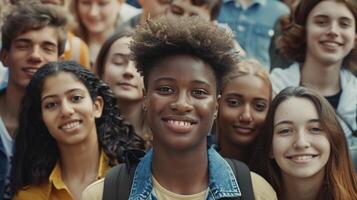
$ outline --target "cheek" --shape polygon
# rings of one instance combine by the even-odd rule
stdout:
[[[278,160],[283,156],[284,152],[287,147],[287,146],[286,142],[285,142],[278,138],[274,136],[273,137],[272,143],[271,150],[270,154],[271,158],[278,159]]]

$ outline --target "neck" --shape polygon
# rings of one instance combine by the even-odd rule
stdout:
[[[22,97],[23,97],[25,92],[24,88],[16,87],[15,85],[10,83],[7,88],[4,94],[0,96],[0,115],[4,122],[6,127],[8,128],[9,135],[13,138],[15,138],[15,131],[18,127],[18,116],[20,111],[21,101]]]
[[[247,164],[249,164],[249,163],[250,155],[249,157],[250,152],[250,148],[245,147],[247,146],[237,145],[231,144],[231,143],[224,140],[220,140],[219,144],[220,150],[220,154],[224,157],[238,160],[243,162]]]
[[[129,123],[133,126],[135,131],[138,135],[142,136],[143,128],[143,117],[142,102],[141,100],[137,101],[127,101],[123,100],[121,101],[118,99],[117,103],[120,111],[120,115],[121,113]],[[122,105],[124,106],[119,106]]]
[[[301,72],[301,84],[304,86],[315,90],[324,96],[331,96],[337,94],[341,89],[340,81],[340,77],[341,63],[339,63],[328,65],[318,62],[316,62],[312,59],[307,58],[305,63],[303,64]]]
[[[96,179],[98,171],[100,155],[99,145],[97,140],[93,140],[85,144],[67,145],[68,146],[59,145],[60,157],[60,161],[62,172],[62,176],[64,181],[72,180],[76,179],[78,180],[82,180],[82,182],[92,182]]]
[[[111,34],[115,32],[115,28],[113,27],[111,28],[110,28],[105,31],[92,33],[93,32],[88,32],[88,42],[91,43],[97,43],[101,44],[105,42],[105,41]]]
[[[322,171],[312,177],[306,178],[297,178],[289,176],[284,176],[283,174],[283,192],[282,199],[289,200],[313,200],[317,199],[320,190],[322,186],[324,175],[324,170],[320,170]]]
[[[154,144],[154,152],[152,164],[152,172],[157,181],[165,188],[172,192],[179,194],[185,195],[194,194],[201,192],[207,189],[208,185],[208,166],[207,145],[201,145],[198,150],[197,148],[193,151],[176,153],[159,148],[155,148],[157,145]]]

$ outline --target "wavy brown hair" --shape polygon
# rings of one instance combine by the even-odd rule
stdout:
[[[317,93],[309,89],[302,87],[288,87],[280,92],[274,99],[270,106],[266,120],[265,126],[263,127],[264,133],[259,136],[257,148],[253,157],[254,162],[252,162],[253,170],[264,177],[273,187],[276,191],[279,198],[283,192],[283,186],[281,174],[281,170],[274,159],[271,158],[269,154],[272,150],[272,143],[274,132],[274,120],[277,107],[283,102],[291,98],[303,98],[312,102],[316,108],[322,127],[326,134],[331,147],[330,156],[325,167],[325,173],[323,183],[318,195],[318,200],[336,200],[357,199],[357,178],[352,166],[352,162],[347,145],[347,141],[333,108],[328,102],[328,101]]]
[[[278,47],[281,51],[283,55],[298,62],[303,63],[305,59],[307,46],[306,43],[306,24],[308,16],[314,7],[323,1],[327,0],[301,0],[297,7],[293,11],[289,18],[283,18],[282,29],[282,34],[278,37],[276,42]],[[355,0],[334,0],[334,1],[343,3],[352,13],[357,24],[357,1]],[[346,56],[344,60],[344,66],[349,67],[349,60],[350,60],[354,50],[352,50],[349,55]],[[357,25],[356,26],[356,34],[357,32]]]

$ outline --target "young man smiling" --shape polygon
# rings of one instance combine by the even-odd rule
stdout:
[[[0,91],[0,160],[1,164],[0,173],[0,195],[6,199],[10,198],[10,194],[7,193],[9,180],[8,180],[11,164],[10,160],[13,154],[12,146],[18,124],[18,118],[21,100],[27,86],[33,74],[44,64],[53,61],[57,61],[64,50],[64,46],[66,37],[66,32],[64,28],[67,22],[66,16],[59,10],[52,6],[44,5],[38,5],[28,6],[23,5],[16,8],[6,17],[2,29],[2,41],[1,60],[9,69],[9,75],[8,84],[6,88]]]
[[[139,27],[134,37],[134,42],[131,47],[138,68],[144,76],[144,83],[146,90],[145,105],[147,120],[153,134],[153,149],[149,151],[136,167],[128,200],[141,199],[191,199],[208,200],[228,198],[238,199],[242,198],[251,199],[244,195],[242,188],[248,182],[237,180],[231,167],[215,150],[207,145],[207,135],[211,128],[217,113],[218,105],[218,96],[223,75],[238,62],[234,49],[232,36],[222,28],[214,26],[209,22],[198,17],[182,17],[177,19],[169,18],[160,18],[148,21]],[[259,176],[253,173],[251,177],[255,199],[276,199],[275,192],[267,182]],[[84,199],[102,199],[104,181],[98,181],[87,188],[83,195]],[[117,192],[124,193],[124,189],[118,188]]]

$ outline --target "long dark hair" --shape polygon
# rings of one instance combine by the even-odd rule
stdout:
[[[259,135],[257,149],[252,160],[253,171],[255,171],[261,175],[273,186],[279,197],[283,192],[283,186],[281,174],[281,170],[274,159],[271,159],[270,155],[269,155],[272,149],[272,143],[274,131],[274,123],[275,113],[279,105],[290,98],[303,98],[312,102],[316,108],[322,127],[326,133],[331,149],[330,156],[326,165],[325,175],[322,187],[319,192],[318,199],[331,200],[357,199],[357,178],[352,166],[352,162],[350,157],[346,138],[333,108],[324,97],[313,91],[307,88],[301,87],[288,87],[280,92],[274,99],[270,105],[265,124],[263,130],[265,132]]]
[[[103,98],[104,104],[102,115],[95,121],[97,130],[99,146],[109,158],[109,165],[112,166],[120,162],[130,162],[134,160],[131,152],[141,152],[144,148],[144,144],[141,138],[136,135],[132,126],[124,122],[123,118],[119,113],[114,95],[108,86],[91,72],[72,61],[66,61],[62,62],[54,62],[46,64],[36,72],[29,84],[23,97],[21,110],[19,118],[19,127],[15,141],[15,148],[11,178],[11,188],[14,193],[23,187],[29,185],[37,185],[46,182],[59,157],[59,151],[55,139],[49,134],[48,130],[43,121],[41,107],[41,94],[44,82],[47,77],[55,75],[62,72],[70,73],[85,85],[93,101],[99,96]]]

